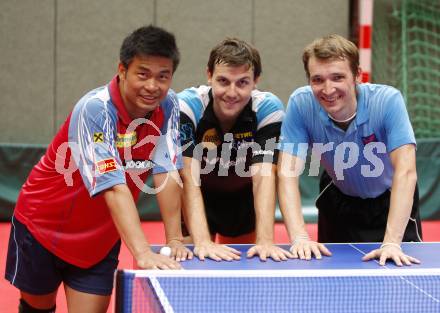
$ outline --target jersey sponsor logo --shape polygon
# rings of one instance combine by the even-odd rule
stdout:
[[[103,132],[95,132],[93,135],[93,141],[96,143],[103,143],[104,141],[104,136]]]
[[[206,130],[202,137],[202,144],[203,148],[208,148],[206,149],[211,150],[217,148],[221,143],[221,141],[216,129],[215,128],[211,128],[211,129]]]
[[[99,173],[102,174],[103,174],[117,170],[116,161],[114,158],[110,158],[108,159],[101,160],[95,163]]]
[[[234,133],[234,139],[237,139],[238,140],[251,138],[253,137],[253,133],[250,131],[246,132],[240,133]]]
[[[155,165],[155,163],[153,161],[149,160],[128,160],[127,162],[126,160],[124,166],[125,170],[148,170],[152,169]]]
[[[123,148],[130,147],[136,144],[137,142],[137,136],[136,132],[131,132],[129,133],[125,133],[123,134],[119,133],[117,134],[116,143],[117,148]]]
[[[265,155],[269,155],[273,156],[274,154],[274,152],[270,150],[257,150],[252,152],[252,156]]]

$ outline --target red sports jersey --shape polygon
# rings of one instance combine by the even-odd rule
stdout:
[[[170,90],[167,97],[148,119],[132,120],[125,109],[118,87],[117,76],[107,85],[91,91],[79,101],[49,146],[45,154],[31,172],[19,195],[14,215],[19,221],[25,224],[36,239],[47,249],[67,262],[83,268],[90,267],[103,259],[119,238],[108,208],[101,192],[118,184],[127,184],[135,200],[151,168],[154,173],[176,170],[182,165],[178,147],[178,116],[179,112],[174,92]]]

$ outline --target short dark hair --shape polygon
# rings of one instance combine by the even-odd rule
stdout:
[[[175,72],[180,61],[180,54],[176,44],[175,38],[173,34],[159,27],[150,25],[138,28],[125,38],[120,49],[120,61],[127,69],[135,56],[158,56],[171,59],[173,63],[173,72]]]
[[[308,79],[310,79],[310,74],[308,64],[311,57],[315,57],[320,60],[331,60],[340,59],[342,60],[347,59],[354,77],[357,76],[359,65],[359,53],[358,49],[354,43],[341,36],[336,34],[332,34],[315,40],[304,49],[303,56],[303,64]]]
[[[250,44],[242,40],[235,38],[226,38],[212,49],[210,55],[207,66],[208,70],[211,74],[214,72],[214,68],[216,64],[220,64],[222,63],[227,65],[236,66],[247,65],[253,69],[254,79],[260,76],[262,71],[262,68],[260,56],[258,50]]]

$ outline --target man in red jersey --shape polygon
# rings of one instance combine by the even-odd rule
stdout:
[[[174,259],[179,260],[192,257],[192,253],[184,247],[181,241],[180,214],[179,184],[177,171],[181,168],[178,134],[179,110],[175,93],[169,89],[179,61],[179,55],[174,36],[161,28],[149,26],[137,29],[124,40],[120,50],[120,60],[117,74],[108,85],[94,89],[81,98],[49,146],[46,153],[30,174],[19,195],[13,217],[5,277],[21,291],[19,312],[54,312],[56,296],[60,283],[64,282],[69,312],[106,312],[113,285],[113,274],[117,266],[121,237],[126,244],[140,268],[155,269],[177,269],[181,266],[173,259],[154,253],[151,249],[143,233],[135,203],[140,191],[148,191],[143,182],[149,173],[153,174],[155,185],[158,190],[157,198],[165,224],[168,245],[172,247]]]

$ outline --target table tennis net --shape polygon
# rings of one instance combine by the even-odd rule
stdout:
[[[408,275],[409,271],[393,270],[392,274],[388,270],[378,269],[377,271],[357,272],[340,270],[332,271],[280,271],[197,271],[193,270],[177,271],[118,271],[116,275],[116,291],[115,312],[122,313],[164,312],[168,313],[227,312],[268,312],[272,313],[289,312],[339,312],[421,312],[425,313],[440,312],[440,274],[437,270],[434,276],[424,272]]]

